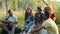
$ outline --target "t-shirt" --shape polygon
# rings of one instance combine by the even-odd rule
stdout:
[[[50,18],[48,19],[45,21],[44,21],[42,25],[47,29],[48,33],[49,34],[59,34],[57,24],[56,26],[55,22]]]
[[[5,20],[9,20],[10,22],[7,28],[10,30],[14,27],[13,23],[16,23],[18,21],[16,16],[8,16],[10,15],[6,16]],[[17,27],[17,23],[15,26]]]
[[[15,16],[9,16],[9,15],[4,19],[7,20],[8,20],[13,23],[16,22],[17,22],[17,17]]]
[[[57,16],[53,13],[50,18],[53,20],[55,19],[53,18]]]

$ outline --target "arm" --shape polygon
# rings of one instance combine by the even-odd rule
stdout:
[[[34,22],[34,17],[33,15],[30,19],[30,22],[31,20],[33,24]]]
[[[54,17],[53,19],[55,22],[56,18],[56,17]]]
[[[27,20],[28,22],[28,17],[26,15],[24,19],[26,25]]]
[[[40,30],[40,29],[44,27],[45,26],[40,25],[36,25],[38,26],[35,26],[31,32],[35,32]]]
[[[14,20],[15,18],[14,23],[18,24],[16,23],[18,23],[18,19],[15,15]]]

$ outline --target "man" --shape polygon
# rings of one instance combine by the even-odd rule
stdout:
[[[48,10],[47,12],[46,10],[43,17],[44,21],[42,25],[43,26],[47,29],[48,33],[49,34],[59,34],[57,25],[56,24],[49,16]]]
[[[7,20],[8,20],[12,22],[12,23],[16,22],[17,24],[17,17],[12,14],[14,13],[10,10],[7,11],[8,14],[6,18],[4,19]]]
[[[37,13],[35,13],[35,25],[37,25],[41,23],[42,23],[42,15],[43,15],[41,7],[37,7]]]
[[[12,11],[10,10],[8,10],[7,14],[8,12],[8,14],[6,18],[4,19],[10,21],[9,26],[8,24],[8,28],[11,32],[11,29],[13,34],[15,33],[13,33],[15,30],[16,25],[17,27],[17,17],[13,15]]]

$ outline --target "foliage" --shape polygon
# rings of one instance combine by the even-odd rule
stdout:
[[[35,10],[36,10],[37,5],[38,6],[41,6],[43,9],[45,5],[42,0],[0,0],[0,9],[2,7],[3,8],[2,4],[6,4],[4,5],[5,7],[7,3],[8,10],[9,9],[11,9],[16,11],[21,9],[25,10],[27,6],[33,7],[31,8]],[[53,7],[55,10],[56,5],[58,9],[59,5],[59,2],[55,1],[45,0],[48,5]],[[7,1],[7,2],[6,3],[6,1]]]

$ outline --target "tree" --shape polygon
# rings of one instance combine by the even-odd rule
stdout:
[[[13,1],[13,10],[17,10],[15,8],[15,0],[11,0]]]
[[[2,7],[2,0],[0,0],[0,10]]]
[[[8,9],[7,0],[5,0],[6,10],[7,12]]]

